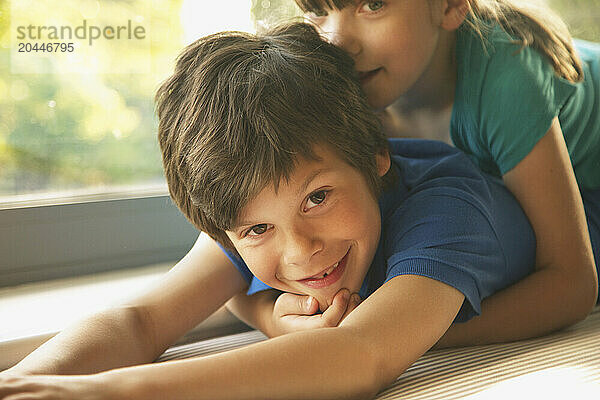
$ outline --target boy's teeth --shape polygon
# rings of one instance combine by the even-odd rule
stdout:
[[[330,269],[325,272],[323,276],[320,277],[323,278],[330,274],[334,269],[338,266],[339,262],[336,262]]]

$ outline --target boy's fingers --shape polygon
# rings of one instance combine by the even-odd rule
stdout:
[[[279,315],[278,319],[281,334],[291,332],[317,328],[338,326],[341,321],[361,302],[360,297],[356,295],[353,302],[348,289],[341,289],[334,297],[331,304],[323,314],[316,314],[319,308],[319,305],[316,299],[309,296],[302,296],[286,293],[279,296],[275,306],[275,315]]]
[[[275,305],[275,313],[280,316],[293,315],[314,315],[318,310],[319,306],[317,301],[311,296],[303,296],[290,293],[282,293],[277,299]]]
[[[301,307],[306,311],[307,315],[312,315],[316,313],[319,309],[319,305],[317,300],[314,297],[310,296],[301,296],[300,303],[301,301],[300,307]]]
[[[350,297],[350,292],[346,289],[341,289],[334,297],[332,303],[327,309],[321,316],[321,319],[323,323],[323,326],[333,327],[338,325],[344,315],[348,305]]]

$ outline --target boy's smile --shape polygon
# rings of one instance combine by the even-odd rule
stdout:
[[[317,289],[324,288],[333,284],[338,281],[345,271],[348,257],[347,258],[348,253],[346,253],[342,259],[326,269],[313,276],[299,281],[308,287]]]
[[[242,209],[237,226],[226,233],[254,275],[269,286],[287,292],[310,295],[316,298],[323,311],[329,306],[339,289],[346,288],[353,292],[358,292],[374,256],[379,239],[381,222],[378,203],[364,176],[326,147],[315,146],[315,154],[319,160],[310,160],[299,158],[289,180],[282,179],[276,191],[273,185],[265,188]],[[383,176],[389,168],[389,155],[376,155],[379,175]]]

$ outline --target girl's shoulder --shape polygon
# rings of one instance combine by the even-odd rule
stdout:
[[[481,37],[466,27],[459,30],[457,34],[456,53],[457,62],[459,69],[458,73],[469,77],[472,82],[479,76],[483,79],[505,78],[510,75],[530,75],[551,77],[555,75],[554,70],[549,60],[537,50],[529,46],[524,46],[517,40],[502,29],[498,24],[491,26]],[[503,84],[509,84],[512,82],[508,81]]]
[[[482,37],[468,29],[461,29],[457,34],[456,54],[457,66],[457,100],[472,104],[489,105],[495,107],[508,106],[509,110],[521,107],[520,103],[533,103],[534,107],[559,106],[576,90],[576,84],[558,76],[549,60],[535,48],[523,45],[497,25],[493,25]]]
[[[456,55],[457,59],[457,81],[451,127],[451,137],[455,145],[475,157],[480,168],[495,175],[502,175],[523,158],[547,131],[553,119],[577,90],[577,85],[557,75],[549,61],[537,50],[528,46],[523,46],[498,26],[492,26],[483,39],[468,29],[461,29],[457,35]]]

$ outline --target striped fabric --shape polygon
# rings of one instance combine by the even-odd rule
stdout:
[[[377,400],[390,399],[461,399],[520,398],[529,397],[550,399],[577,398],[600,398],[600,305],[587,319],[569,328],[544,337],[505,344],[430,351],[418,360],[387,389],[379,393]],[[205,355],[241,347],[267,338],[257,330],[171,348],[159,358],[159,362]]]

